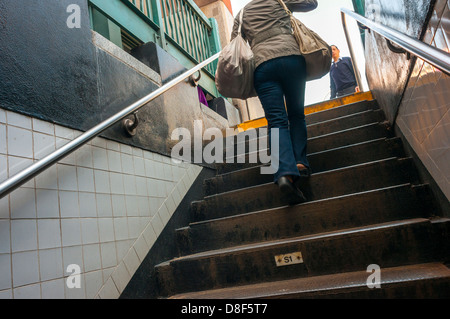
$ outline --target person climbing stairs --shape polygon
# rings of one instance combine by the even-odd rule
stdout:
[[[204,181],[204,199],[191,203],[191,223],[176,230],[175,236],[179,249],[179,256],[155,266],[161,298],[183,299],[210,298],[220,299],[249,298],[398,298],[450,298],[450,271],[448,267],[450,247],[450,219],[444,218],[428,184],[421,183],[412,159],[405,154],[401,139],[396,137],[375,100],[365,100],[337,106],[307,114],[308,136],[308,157],[313,174],[298,185],[308,201],[290,206],[286,197],[273,182],[271,175],[261,174],[262,163],[236,162],[217,164],[217,175]],[[263,127],[259,127],[257,137],[261,141],[267,138]],[[250,156],[248,152],[236,156]],[[234,141],[238,142],[238,136],[233,136]],[[246,146],[253,141],[245,140]],[[241,149],[234,143],[235,150]]]

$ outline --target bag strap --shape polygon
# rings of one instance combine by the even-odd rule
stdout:
[[[241,36],[241,32],[243,19],[244,8],[243,8],[240,13],[239,22],[238,35]]]
[[[292,12],[290,11],[286,5],[282,0],[278,0],[278,1],[283,8],[289,16],[292,16]]]

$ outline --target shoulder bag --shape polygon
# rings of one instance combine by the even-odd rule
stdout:
[[[316,33],[308,28],[300,21],[294,17],[291,11],[290,11],[282,0],[278,0],[279,2],[290,17],[291,25],[293,34],[299,46],[301,55],[304,56],[306,63],[307,81],[318,79],[329,73],[332,59],[331,47]]]
[[[239,28],[237,36],[224,48],[219,56],[215,79],[215,83],[219,92],[223,97],[245,99],[257,96],[254,86],[254,74],[255,66],[253,54],[251,48],[241,35],[242,21],[244,9],[242,9],[239,19]]]

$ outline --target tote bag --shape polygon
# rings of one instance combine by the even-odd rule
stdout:
[[[294,17],[282,0],[278,0],[290,17],[291,25],[294,37],[299,45],[301,55],[305,57],[306,65],[307,81],[318,79],[329,73],[331,67],[332,55],[332,51],[330,46],[316,33],[308,28],[300,21]]]
[[[215,83],[219,93],[225,97],[232,98],[246,99],[257,96],[254,86],[254,74],[255,66],[253,54],[251,48],[241,35],[242,20],[244,8],[240,14],[238,35],[224,48],[219,56],[215,79]]]

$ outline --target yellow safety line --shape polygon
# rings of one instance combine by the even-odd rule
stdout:
[[[371,92],[361,92],[335,99],[311,105],[305,107],[305,115],[306,115],[326,110],[337,107],[354,103],[361,101],[368,100],[373,100],[373,96]],[[245,122],[238,125],[237,126],[238,131],[240,132],[261,127],[267,126],[267,121],[264,117]]]

